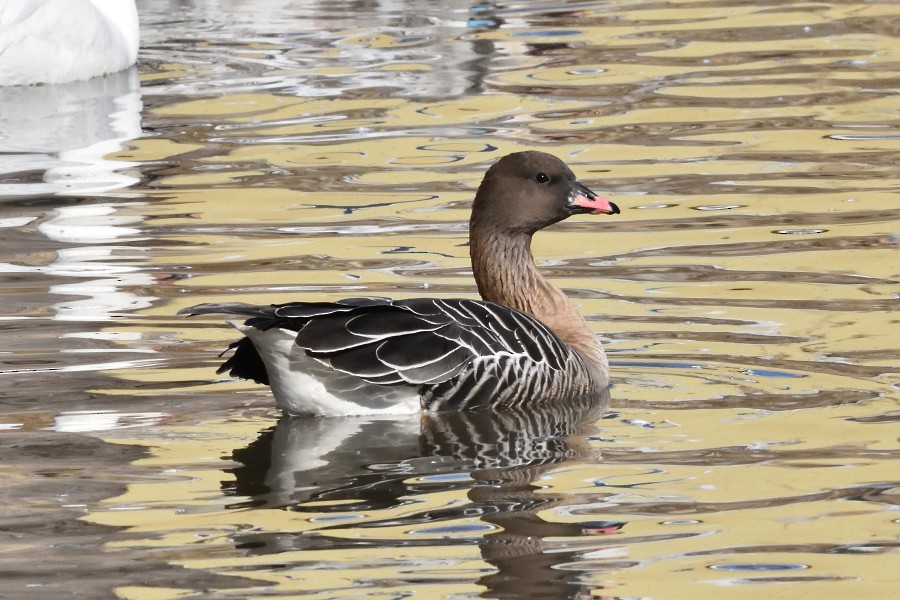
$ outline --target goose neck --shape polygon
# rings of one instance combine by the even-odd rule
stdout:
[[[480,294],[484,300],[505,305],[529,314],[545,324],[596,368],[603,370],[607,362],[605,354],[594,333],[564,292],[544,277],[535,264],[531,250],[531,233],[501,232],[473,222],[471,233],[470,250],[473,272]]]

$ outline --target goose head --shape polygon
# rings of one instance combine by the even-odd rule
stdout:
[[[487,224],[493,231],[532,234],[543,228],[577,214],[619,214],[619,209],[614,203],[599,196],[578,181],[572,171],[563,161],[552,155],[537,151],[528,151],[509,154],[498,161],[487,171],[475,197],[472,209],[471,223],[474,229]]]

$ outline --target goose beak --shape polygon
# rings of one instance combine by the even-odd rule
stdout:
[[[608,200],[597,195],[585,186],[576,182],[568,196],[568,205],[571,211],[576,214],[619,214],[620,210],[616,204]]]

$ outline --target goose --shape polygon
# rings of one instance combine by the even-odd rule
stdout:
[[[577,214],[619,214],[619,206],[584,187],[561,159],[540,151],[526,151],[506,155],[488,168],[474,198],[469,225],[471,267],[482,300],[431,298],[393,300],[381,298],[353,298],[332,302],[300,302],[263,306],[234,303],[201,304],[178,311],[188,315],[230,314],[246,318],[235,326],[246,336],[228,346],[235,351],[217,371],[270,386],[277,405],[288,415],[335,416],[494,409],[549,406],[603,393],[609,383],[608,361],[600,342],[564,292],[541,275],[531,253],[532,236],[539,230]]]
[[[139,27],[137,11],[134,0],[3,0],[0,4],[0,85],[5,86],[59,83],[86,79],[127,69],[136,63],[139,43]]]

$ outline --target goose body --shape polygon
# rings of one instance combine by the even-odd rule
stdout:
[[[523,152],[506,156],[488,170],[474,201],[469,233],[473,270],[483,300],[425,298],[402,300],[363,298],[331,302],[302,302],[265,306],[230,303],[197,305],[180,312],[190,314],[232,314],[247,318],[238,327],[246,336],[230,346],[234,351],[218,371],[271,386],[277,405],[287,414],[327,416],[361,414],[396,414],[418,410],[439,411],[550,405],[599,394],[609,385],[608,364],[601,345],[570,301],[536,269],[530,250],[531,236],[540,229],[577,213],[616,214],[619,208],[581,185],[563,162],[547,153]]]
[[[0,85],[26,85],[42,83],[59,83],[85,79],[126,69],[136,62],[139,43],[139,24],[134,0],[3,0],[0,4]]]

